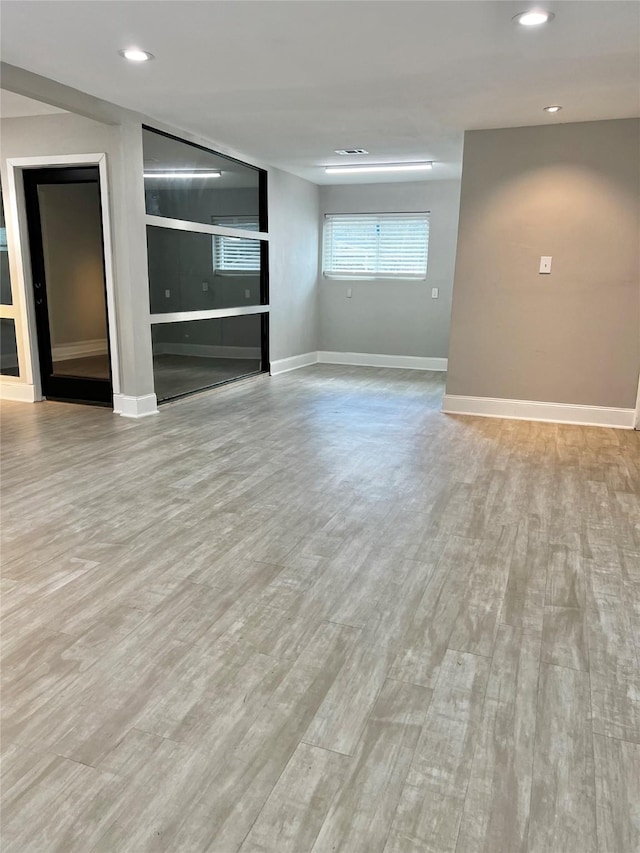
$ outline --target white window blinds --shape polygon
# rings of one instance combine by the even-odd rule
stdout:
[[[426,277],[428,249],[429,223],[429,213],[376,214],[333,214],[325,216],[323,248],[323,272],[326,277],[343,278],[381,278],[422,279]]]
[[[260,271],[260,241],[245,238],[222,235],[214,235],[213,240],[213,254],[214,268],[217,272],[236,273],[255,273]],[[257,219],[249,216],[228,216],[226,217],[212,217],[212,224],[224,227],[235,228],[258,232],[259,226]]]

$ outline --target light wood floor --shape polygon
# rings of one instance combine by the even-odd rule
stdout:
[[[2,853],[183,851],[187,853],[472,853],[636,853],[640,848],[640,685],[637,654],[640,617],[640,434],[624,431],[440,415],[442,374],[319,366],[191,398],[164,408],[160,416],[132,422],[100,409],[58,404],[3,404],[3,774]]]

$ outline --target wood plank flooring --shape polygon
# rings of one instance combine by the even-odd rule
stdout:
[[[316,366],[271,379],[264,377],[171,404],[159,416],[132,422],[100,409],[53,403],[2,405],[2,845],[3,853],[619,853],[640,852],[640,434],[626,431],[441,415],[442,373]]]

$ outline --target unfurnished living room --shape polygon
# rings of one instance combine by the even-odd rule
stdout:
[[[1,748],[0,844],[3,853],[640,853],[640,2],[568,0],[0,0],[0,106]]]

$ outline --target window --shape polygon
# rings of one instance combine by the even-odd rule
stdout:
[[[260,241],[238,237],[215,235],[213,239],[213,265],[216,272],[232,274],[260,273]],[[219,226],[231,228],[239,228],[249,231],[259,232],[258,218],[251,216],[228,216],[224,217],[212,217],[212,224]]]
[[[323,274],[330,278],[379,278],[422,279],[426,278],[428,248],[429,212],[418,213],[325,215],[323,257]]]

